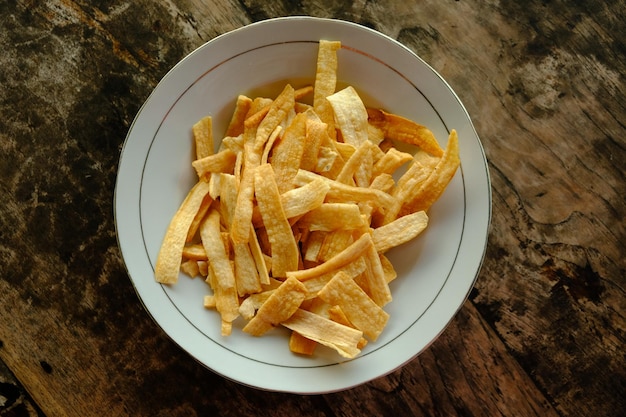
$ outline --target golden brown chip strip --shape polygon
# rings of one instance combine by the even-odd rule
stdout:
[[[298,186],[304,185],[317,178],[324,178],[330,186],[327,197],[336,202],[374,202],[377,207],[385,208],[393,204],[394,198],[390,195],[377,189],[359,187],[347,185],[308,171],[299,170],[294,180],[294,184]]]
[[[309,356],[313,355],[318,344],[318,343],[301,335],[295,331],[291,331],[289,342],[289,348],[291,352]],[[305,299],[299,308],[320,315],[325,315],[327,310],[327,305],[322,300],[315,298],[317,299]]]
[[[342,356],[348,358],[355,358],[360,352],[358,346],[362,337],[363,333],[359,330],[337,323],[322,316],[299,308],[289,319],[281,323],[285,327],[297,332],[305,337],[325,346],[329,347],[335,350]]]
[[[376,163],[373,168],[372,176],[376,177],[384,173],[388,174],[392,174],[399,168],[403,165],[413,160],[413,156],[405,152],[401,152],[395,148],[390,148]]]
[[[317,342],[313,340],[307,338],[296,331],[292,331],[290,336],[289,343],[289,348],[291,352],[303,355],[312,356],[317,346]]]
[[[368,140],[363,142],[349,158],[346,162],[341,171],[335,180],[345,184],[349,184],[357,171],[363,164],[363,161],[375,146],[373,143]]]
[[[274,175],[274,172],[270,164],[265,164],[258,167],[255,172],[255,193],[257,202],[270,243],[272,258],[272,275],[275,277],[284,277],[288,271],[298,270],[299,250],[290,225],[284,213],[281,203],[280,196]]]
[[[271,295],[276,289],[269,290],[254,294],[252,294],[244,299],[241,303],[239,307],[239,312],[242,317],[246,320],[250,320],[255,316],[256,312]]]
[[[405,202],[399,214],[402,216],[412,212],[424,210],[427,211],[435,201],[437,201],[455,175],[456,171],[460,164],[458,137],[456,130],[452,130],[449,135],[448,142],[443,155],[434,170],[428,178],[421,186],[417,193],[408,201]]]
[[[281,203],[286,217],[289,218],[300,216],[321,206],[330,188],[327,182],[320,178],[309,183],[297,188],[292,189],[281,194]]]
[[[300,163],[300,168],[309,171],[314,171],[316,168],[321,145],[325,140],[325,136],[327,136],[327,124],[322,122],[321,120],[307,119],[306,122],[306,128],[305,143],[303,148],[303,152]]]
[[[378,175],[374,177],[370,185],[370,188],[379,190],[388,193],[392,191],[395,185],[395,182],[393,178],[390,174],[383,173]]]
[[[223,138],[220,144],[220,151],[221,151],[227,148],[236,153],[240,153],[243,149],[243,143],[244,141],[243,134],[235,136],[227,136]]]
[[[246,116],[246,120],[250,119],[253,115],[261,111],[265,112],[265,115],[269,110],[269,106],[274,101],[270,98],[264,97],[255,97],[252,102],[248,112]],[[257,126],[260,121],[260,119],[255,121]],[[244,125],[248,125],[249,128],[250,123],[244,122]]]
[[[328,309],[328,318],[331,320],[346,326],[354,328],[354,325],[352,325],[343,311],[339,306],[335,305]],[[357,347],[362,350],[367,344],[367,339],[362,337]]]
[[[310,262],[317,263],[319,260],[319,254],[327,232],[311,232],[308,236],[304,245],[303,251],[304,255],[304,260]]]
[[[201,159],[214,153],[214,149],[212,125],[212,116],[205,116],[192,126],[192,130],[195,143],[196,155],[196,159]]]
[[[216,308],[216,299],[214,295],[205,295],[203,299],[203,306],[206,308]]]
[[[389,314],[387,313],[378,305],[357,285],[353,279],[343,272],[338,272],[318,294],[321,299],[332,305],[338,305],[345,314],[349,321],[367,337],[372,340],[376,340],[384,328],[389,318]]]
[[[267,115],[269,111],[272,100],[270,100],[266,105],[257,111],[252,114],[247,116],[244,123],[244,130],[251,127],[258,127],[263,120]],[[255,108],[251,108],[250,111],[251,111]]]
[[[369,189],[370,188],[375,189],[390,194],[392,193],[395,186],[395,182],[393,178],[390,174],[381,174],[372,179]],[[366,217],[368,222],[372,227],[376,227],[381,224],[383,216],[382,211],[378,208],[374,207],[374,205],[368,202],[369,203],[359,203],[362,212]]]
[[[394,220],[398,217],[403,205],[407,201],[414,195],[416,195],[424,182],[428,179],[432,171],[429,167],[423,165],[420,161],[414,160],[407,170],[398,181],[396,188],[392,191],[393,200],[386,210],[382,224],[386,224]],[[376,224],[377,228],[380,225]]]
[[[155,267],[155,278],[157,282],[167,284],[175,284],[178,280],[179,271],[182,260],[182,253],[189,228],[197,212],[209,190],[209,184],[205,181],[198,181],[190,191],[173,217],[164,236],[163,242],[158,255]]]
[[[210,188],[209,189],[209,196],[214,200],[218,200],[219,198],[220,179],[220,175],[215,174],[217,175],[208,175],[208,180]]]
[[[199,272],[201,276],[206,277],[208,276],[208,271],[209,269],[208,262],[204,260],[199,260],[197,261]]]
[[[200,228],[200,234],[203,246],[207,254],[207,257],[212,269],[216,273],[217,284],[221,289],[235,288],[235,279],[233,271],[220,229],[220,213],[216,210],[211,210],[202,224]]]
[[[270,105],[266,115],[258,125],[254,146],[256,152],[261,153],[265,145],[271,134],[293,108],[295,103],[294,90],[290,84],[287,84],[279,95]]]
[[[351,144],[340,142],[336,142],[334,145],[344,161],[347,161],[356,151],[357,147]],[[343,170],[343,165],[342,168]]]
[[[436,165],[427,165],[418,160],[414,160],[405,173],[398,180],[396,189],[393,191],[393,195],[402,200],[407,199],[416,192],[430,175]]]
[[[214,291],[214,297],[215,307],[219,313],[221,318],[221,334],[225,336],[229,335],[232,329],[231,323],[239,316],[239,302],[235,286],[226,288],[220,286],[216,274],[217,274],[222,272],[216,272],[213,265],[211,265],[208,270],[208,276],[206,280]]]
[[[280,140],[274,147],[271,158],[269,159],[275,173],[279,191],[281,194],[293,188],[292,181],[298,171],[303,153],[306,133],[306,122],[308,118],[307,113],[301,113],[296,115],[293,121],[285,130]]]
[[[384,132],[380,129],[376,127],[371,124],[368,124],[368,139],[372,142],[377,145],[379,145],[384,141],[385,137],[385,136]],[[380,151],[384,153],[384,152],[379,146]]]
[[[192,165],[196,172],[199,178],[201,178],[211,173],[232,173],[237,156],[236,153],[229,149],[225,149],[217,154],[210,155],[192,162]]]
[[[221,321],[221,335],[224,336],[230,336],[232,333],[232,322],[227,321],[222,318]],[[220,298],[216,299],[216,308],[219,312],[220,299],[218,299]],[[235,294],[235,300],[236,298],[236,293],[233,288],[232,293]]]
[[[235,109],[232,116],[228,127],[226,131],[225,136],[230,136],[234,137],[238,136],[242,134],[244,130],[244,124],[246,116],[250,109],[252,104],[252,100],[248,97],[243,95],[239,95],[237,99]]]
[[[294,98],[295,100],[299,100],[314,92],[314,88],[312,85],[308,85],[294,90]]]
[[[352,86],[349,86],[327,97],[334,111],[337,126],[340,130],[345,143],[358,147],[368,139],[368,116],[367,111],[357,92]]]
[[[265,261],[265,258],[260,246],[255,230],[251,226],[250,231],[250,236],[248,244],[256,266],[260,282],[263,285],[270,285],[270,279],[267,265]]]
[[[194,260],[198,261],[199,260],[203,260],[203,261],[208,259],[204,247],[200,244],[195,244],[185,245],[183,249],[182,256],[185,259]]]
[[[356,261],[372,244],[371,235],[367,233],[365,233],[358,239],[344,250],[325,262],[317,266],[308,269],[288,272],[286,277],[293,277],[303,281],[337,270],[352,262]]]
[[[260,164],[263,164],[268,162],[268,158],[276,140],[277,140],[279,136],[282,131],[282,126],[277,126],[272,133],[271,133],[269,138],[265,145],[262,155]]]
[[[377,109],[367,109],[369,119],[369,123],[381,129],[384,133],[386,138],[399,141],[417,146],[429,153],[436,156],[443,156],[443,150],[439,145],[433,133],[426,127],[406,118]]]
[[[204,198],[189,228],[186,240],[186,243],[191,242],[194,238],[200,225],[213,202],[213,200],[209,192]]]
[[[230,230],[235,209],[239,185],[235,176],[234,175],[221,173],[219,176],[219,207],[223,222],[227,230]],[[212,176],[212,178],[217,178],[217,176]]]
[[[260,292],[262,289],[256,264],[248,243],[233,244],[234,260],[234,265],[235,279],[237,288],[237,292],[240,297],[244,297],[246,295]]]
[[[194,278],[199,275],[199,270],[197,261],[193,260],[187,260],[183,262],[182,261],[180,270],[187,275],[192,278]]]
[[[244,160],[239,188],[231,225],[231,238],[234,243],[247,243],[250,236],[250,230],[253,211],[254,185],[254,173],[260,162],[260,156],[254,150],[252,141],[247,141],[244,145]]]
[[[311,279],[304,281],[302,281],[308,290],[307,299],[316,298],[318,293],[334,276],[337,272],[342,271],[352,278],[355,278],[364,272],[366,268],[366,264],[362,256],[355,261],[354,261],[338,269]]]
[[[296,102],[294,107],[294,111],[296,114],[305,112],[309,110],[311,110],[314,108],[310,105],[305,103],[300,102]]]
[[[342,203],[325,203],[308,212],[297,222],[297,227],[312,231],[332,231],[340,229],[347,230],[364,229],[368,226],[365,223],[358,206],[354,204]]]
[[[318,47],[318,51],[315,82],[314,87],[314,105],[316,113],[320,113],[319,108],[320,104],[327,96],[332,95],[335,91],[337,79],[337,67],[338,65],[337,52],[341,47],[341,41],[320,40]]]
[[[338,229],[326,235],[319,251],[318,257],[318,261],[327,261],[338,253],[342,251],[354,242],[355,230],[348,230]]]
[[[362,277],[366,284],[365,289],[372,301],[381,307],[392,301],[392,297],[380,259],[372,241],[372,243],[366,250],[363,257],[366,267]]]
[[[248,243],[250,236],[250,229],[253,212],[254,184],[254,171],[260,164],[262,154],[263,144],[256,146],[257,142],[258,124],[262,120],[256,120],[255,123],[250,123],[249,117],[244,124],[243,143],[243,158],[236,204],[231,225],[231,239],[236,243]],[[256,106],[264,106],[266,102],[272,103],[272,100],[258,98],[253,101],[250,111],[256,111]]]
[[[373,162],[374,157],[373,152],[367,152],[363,157],[362,162],[357,168],[354,175],[354,180],[357,186],[365,188],[369,186],[372,178]],[[375,145],[372,149],[378,149]]]
[[[423,166],[426,170],[430,171],[434,170],[434,169],[439,162],[441,157],[434,156],[422,150],[420,150],[414,154],[414,160]]]
[[[323,135],[322,141],[318,155],[318,160],[316,166],[315,171],[323,175],[328,178],[335,179],[345,162],[338,149],[339,142],[337,142],[328,135]]]
[[[341,47],[341,42],[336,41],[320,40],[318,47],[318,52],[314,90],[313,107],[316,113],[327,126],[327,134],[334,140],[336,136],[334,116],[331,104],[327,101],[327,97],[335,92],[337,79],[337,71],[338,61],[337,52]]]
[[[387,224],[374,229],[372,233],[372,239],[377,252],[384,253],[394,247],[398,246],[411,240],[418,236],[428,226],[428,217],[425,211],[419,211],[399,218]]]
[[[390,260],[383,254],[379,254],[379,256],[381,263],[385,276],[387,283],[389,283],[395,279],[397,278],[397,272],[396,272],[394,267]]]
[[[288,278],[275,290],[261,306],[254,317],[244,326],[243,331],[255,336],[259,336],[288,319],[294,314],[305,299],[306,291],[304,284],[293,278]]]

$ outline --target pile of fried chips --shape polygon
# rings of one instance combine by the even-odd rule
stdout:
[[[389,318],[383,307],[392,300],[389,284],[397,276],[385,252],[418,236],[428,225],[427,211],[443,192],[460,165],[457,134],[452,130],[444,151],[429,129],[403,117],[377,109],[367,108],[353,86],[336,91],[339,42],[322,40],[319,44],[315,85],[296,89],[288,84],[276,98],[238,96],[230,125],[215,151],[211,116],[206,116],[193,126],[196,158],[191,165],[199,177],[169,224],[158,256],[155,272],[157,283],[176,284],[181,270],[191,277],[203,277],[210,288],[203,300],[205,307],[217,310],[221,318],[221,334],[231,335],[233,322],[240,317],[245,321],[243,331],[259,337],[279,325],[291,330],[289,349],[300,354],[311,355],[318,344],[330,347],[346,358],[356,357],[368,341],[375,341],[384,329]],[[411,153],[398,150],[396,143],[412,149]]]

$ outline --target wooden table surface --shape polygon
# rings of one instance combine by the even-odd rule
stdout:
[[[625,0],[493,2],[462,1],[339,1],[173,0],[161,1],[12,0],[0,2],[0,400],[0,416],[126,415],[139,416],[353,416],[376,415],[453,416],[626,416],[626,168],[626,36]],[[263,392],[228,381],[198,364],[168,338],[144,311],[123,265],[115,236],[113,198],[119,152],[136,112],[163,75],[186,54],[216,36],[249,23],[273,17],[302,14],[348,20],[372,27],[402,42],[435,68],[450,84],[468,109],[489,159],[493,196],[492,226],[483,267],[469,298],[447,329],[423,354],[392,374],[345,392],[310,396]]]

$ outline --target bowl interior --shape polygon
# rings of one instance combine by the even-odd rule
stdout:
[[[201,47],[178,64],[159,84],[138,115],[127,138],[121,160],[116,191],[116,223],[120,245],[131,278],[145,307],[169,336],[198,360],[215,371],[240,382],[262,388],[298,392],[326,392],[353,386],[389,372],[411,359],[432,342],[445,327],[467,296],[481,263],[490,213],[489,183],[482,148],[465,110],[454,93],[436,72],[404,47],[384,35],[350,23],[314,18],[285,18],[252,25],[217,38]],[[429,127],[444,147],[451,127],[460,133],[462,166],[442,197],[431,209],[429,228],[417,239],[388,253],[399,275],[391,285],[394,300],[385,308],[391,316],[388,326],[378,340],[367,345],[359,357],[349,361],[324,348],[318,349],[313,359],[289,353],[286,330],[277,329],[260,338],[252,338],[238,330],[245,324],[237,320],[231,337],[220,336],[219,315],[202,307],[202,297],[209,289],[203,281],[182,276],[175,286],[161,286],[154,282],[153,271],[158,251],[170,220],[196,179],[191,163],[193,152],[191,126],[203,116],[212,115],[215,138],[221,138],[231,117],[237,95],[274,97],[288,83],[297,88],[313,83],[319,39],[341,40],[343,46],[339,53],[338,86],[353,85],[368,106],[383,108],[410,118]],[[281,382],[281,378],[299,377],[299,382]]]

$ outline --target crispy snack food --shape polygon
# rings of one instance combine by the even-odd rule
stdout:
[[[232,116],[221,142],[214,140],[211,116],[205,116],[191,127],[196,151],[191,166],[199,178],[172,219],[164,238],[154,271],[157,283],[176,284],[180,271],[192,277],[201,276],[209,286],[202,303],[220,314],[222,335],[228,336],[237,320],[242,321],[242,331],[259,337],[279,325],[292,331],[288,346],[296,354],[313,355],[317,344],[332,348],[343,357],[354,358],[368,342],[376,341],[391,318],[384,308],[392,299],[389,283],[398,277],[385,252],[417,237],[428,227],[428,211],[445,190],[460,165],[457,131],[451,130],[445,150],[427,127],[382,109],[368,108],[352,85],[337,91],[338,41],[321,40],[319,46],[314,84],[295,89],[288,83],[276,98],[238,96]],[[394,146],[402,142],[402,151]]]

